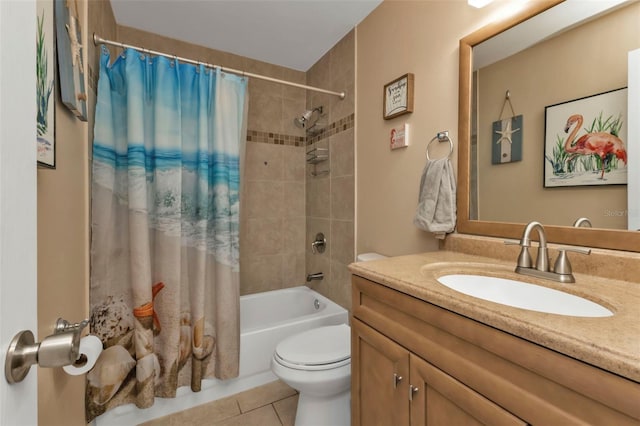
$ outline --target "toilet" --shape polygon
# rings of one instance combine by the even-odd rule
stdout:
[[[284,382],[299,392],[299,396],[295,422],[295,426],[346,426],[350,425],[350,375],[351,371],[350,342],[350,327],[346,324],[314,328],[286,338],[277,345],[271,364],[273,373]]]
[[[299,392],[299,396],[294,426],[350,426],[350,391],[351,367],[350,326],[345,324],[314,328],[288,337],[277,344],[271,363],[272,372],[281,380]],[[357,256],[357,261],[363,261],[384,258],[385,256],[372,253]]]

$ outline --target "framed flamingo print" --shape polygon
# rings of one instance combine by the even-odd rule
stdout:
[[[544,176],[544,187],[593,186],[619,184],[627,184],[627,88],[622,88],[545,107]]]

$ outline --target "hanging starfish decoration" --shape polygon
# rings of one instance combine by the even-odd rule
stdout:
[[[502,131],[495,130],[497,131],[494,132],[502,136],[496,141],[496,144],[500,144],[503,140],[507,141],[510,144],[512,144],[512,134],[520,130],[520,128],[512,130],[511,128],[512,124],[512,120],[510,119],[506,119],[508,120],[503,120],[503,123],[504,127]]]

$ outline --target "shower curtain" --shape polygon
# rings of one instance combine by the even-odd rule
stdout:
[[[132,49],[126,49],[111,66],[109,51],[102,47],[93,146],[91,270],[90,303],[91,333],[100,337],[105,347],[95,366],[87,375],[87,421],[118,405],[134,402],[140,408],[152,406],[155,397],[175,397],[177,387],[188,385],[195,391],[199,391],[201,378],[225,379],[237,376],[239,363],[239,229],[240,161],[244,153],[247,82],[244,78],[199,66],[178,63],[165,57],[152,58]]]

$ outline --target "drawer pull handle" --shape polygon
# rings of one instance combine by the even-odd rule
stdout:
[[[398,375],[399,374],[394,373],[393,376],[393,384],[394,388],[397,388],[398,384],[403,380],[403,377]]]
[[[419,390],[419,388],[414,386],[410,384],[409,387],[409,400],[412,401],[413,401],[414,394],[418,392]]]

